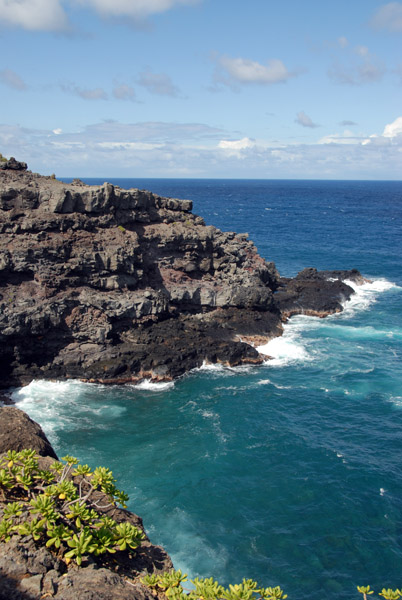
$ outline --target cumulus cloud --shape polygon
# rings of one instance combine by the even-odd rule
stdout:
[[[198,0],[113,0],[113,3],[109,0],[76,0],[77,3],[84,6],[90,7],[103,16],[110,17],[128,17],[136,20],[140,20],[154,14],[168,11],[176,6],[185,5],[192,5],[196,4]]]
[[[148,70],[141,73],[138,81],[139,85],[145,87],[150,93],[163,96],[169,96],[174,97],[178,96],[179,92],[179,88],[174,85],[171,79],[167,74],[161,73],[154,73]]]
[[[113,95],[115,99],[122,100],[134,101],[136,100],[136,96],[135,91],[133,87],[126,84],[119,84],[114,87],[113,91]]]
[[[303,111],[301,111],[297,113],[295,121],[298,124],[304,127],[311,128],[316,128],[320,126],[312,121],[312,119]]]
[[[13,71],[9,69],[4,69],[0,71],[0,81],[5,85],[11,88],[19,91],[23,91],[27,89],[27,85],[18,74]]]
[[[391,32],[402,32],[402,3],[398,2],[392,2],[386,4],[379,8],[379,9],[372,19],[370,25],[376,29],[383,29],[387,30]]]
[[[256,61],[244,58],[233,58],[225,55],[217,58],[217,71],[215,74],[215,81],[232,87],[237,84],[255,84],[268,85],[278,83],[283,83],[296,74],[288,71],[288,70],[282,61],[278,59],[269,59],[266,64],[262,64]]]
[[[402,135],[402,116],[397,118],[391,123],[386,125],[384,129],[383,136],[387,138],[394,138],[398,136]]]
[[[58,0],[0,0],[0,22],[13,26],[22,28],[33,31],[62,31],[68,29],[68,19],[64,10]]]
[[[256,142],[247,137],[241,139],[237,140],[221,140],[218,145],[218,148],[224,150],[227,155],[237,156],[239,158],[244,157],[247,155],[242,151],[253,148],[257,146]]]

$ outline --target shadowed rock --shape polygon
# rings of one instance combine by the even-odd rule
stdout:
[[[41,456],[49,456],[57,460],[58,458],[47,438],[40,426],[35,422],[25,413],[15,407],[8,406],[4,407],[0,407],[0,453],[5,453],[8,449],[19,451],[26,448],[30,448],[34,450]]]

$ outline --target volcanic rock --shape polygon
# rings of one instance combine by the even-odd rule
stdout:
[[[353,291],[340,280],[345,276],[320,275],[314,270],[304,271],[293,280],[281,279],[273,263],[264,261],[246,234],[236,234],[205,225],[203,219],[192,214],[192,201],[166,198],[138,189],[125,190],[107,183],[100,186],[89,186],[76,179],[70,184],[26,171],[24,166],[18,169],[10,161],[0,172],[0,388],[29,383],[34,378],[78,378],[106,383],[136,382],[146,377],[156,381],[174,378],[207,361],[230,365],[261,363],[264,359],[252,345],[282,334],[282,319],[298,311],[321,315],[341,309],[341,303]]]
[[[40,426],[35,422],[24,412],[12,406],[0,407],[0,454],[5,452],[10,449],[20,451],[25,448],[30,448],[34,450],[41,456],[49,456],[57,460],[57,456]]]

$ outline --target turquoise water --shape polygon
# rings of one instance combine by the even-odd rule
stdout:
[[[120,185],[152,189],[161,194],[194,199],[194,211],[224,230],[248,231],[264,258],[275,261],[282,275],[292,275],[305,266],[324,268],[358,268],[375,283],[362,286],[343,313],[323,320],[304,316],[292,318],[283,337],[271,342],[266,350],[275,359],[262,366],[233,369],[204,368],[191,373],[172,384],[109,387],[71,382],[35,382],[13,394],[19,405],[42,424],[59,454],[70,452],[86,463],[108,465],[130,496],[130,508],[141,515],[152,541],[163,544],[176,565],[192,575],[215,576],[225,585],[251,576],[264,585],[281,585],[292,599],[357,598],[356,585],[399,587],[402,562],[402,324],[401,320],[402,298],[401,248],[402,184],[397,182],[296,182],[274,181],[120,180]]]

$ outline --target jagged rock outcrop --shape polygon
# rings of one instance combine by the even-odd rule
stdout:
[[[299,272],[296,277],[291,279],[285,278],[280,279],[278,290],[274,297],[284,319],[296,314],[324,317],[343,310],[343,303],[353,295],[354,289],[347,282],[353,282],[359,286],[366,281],[356,269],[348,270],[318,271],[314,268],[307,268]]]
[[[33,378],[78,378],[106,382],[136,381],[140,378],[166,379],[178,376],[206,361],[235,365],[243,362],[258,363],[264,360],[248,342],[265,340],[281,334],[283,317],[294,313],[300,302],[310,304],[315,312],[333,311],[333,297],[346,298],[351,290],[339,282],[281,280],[274,264],[263,260],[246,234],[225,233],[204,223],[201,217],[193,215],[191,201],[166,198],[139,189],[125,190],[107,183],[99,187],[87,186],[77,179],[70,185],[26,171],[24,162],[21,168],[10,167],[0,170],[0,387],[27,383]],[[331,301],[327,304],[323,293],[318,305],[314,290],[325,285]]]
[[[31,535],[23,536],[14,534],[8,542],[0,541],[0,600],[37,600],[48,597],[58,600],[109,600],[113,598],[120,600],[155,600],[149,589],[140,583],[140,574],[163,572],[173,567],[171,560],[163,548],[152,544],[147,537],[132,555],[122,552],[113,555],[113,561],[89,556],[81,569],[73,562],[69,564],[58,555],[57,551],[52,551],[39,542],[35,542]],[[39,465],[41,469],[47,469],[57,456],[39,425],[30,419],[25,413],[14,407],[1,407],[0,412],[0,455],[7,450],[19,451],[25,447],[36,450],[40,454]],[[128,522],[145,532],[141,518],[125,509],[97,509],[112,517],[117,522]],[[0,522],[3,516],[4,500],[0,493]]]

